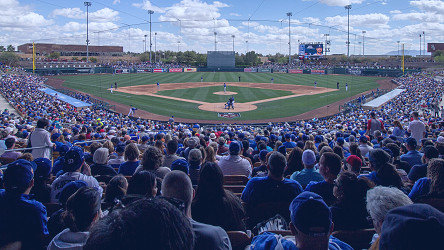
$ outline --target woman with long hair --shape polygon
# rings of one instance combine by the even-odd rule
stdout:
[[[403,142],[404,134],[405,136],[405,131],[401,124],[399,120],[395,120],[393,123],[394,128],[392,133],[393,133],[394,137],[395,135],[399,141]]]
[[[358,178],[355,174],[348,172],[342,172],[335,181],[335,186],[333,190],[333,194],[337,198],[337,202],[330,207],[334,224],[335,230],[354,230],[367,228],[371,228],[371,225],[367,219],[369,215],[366,209],[366,194],[368,190],[374,186],[367,178]]]
[[[90,227],[101,217],[101,200],[99,192],[94,188],[86,187],[82,187],[69,198],[66,205],[66,211],[62,213],[63,220],[67,228],[53,238],[48,247],[49,250],[56,249],[82,249],[88,239]]]
[[[192,218],[199,222],[221,227],[227,231],[245,231],[245,225],[243,220],[245,216],[245,212],[239,198],[229,191],[224,189],[223,182],[223,175],[219,166],[213,162],[207,162],[201,167],[200,176],[195,197],[192,203]]]
[[[369,156],[370,167],[372,171],[369,175],[362,175],[372,181],[377,185],[386,186],[393,186],[402,189],[404,185],[401,178],[396,170],[395,166],[391,164],[391,155],[382,149],[377,148],[370,151]]]
[[[218,163],[218,161],[216,159],[216,154],[214,148],[211,146],[207,146],[205,149],[206,154],[205,155],[205,162],[211,162]]]
[[[428,164],[427,171],[427,177],[419,178],[415,183],[409,195],[409,196],[414,202],[421,199],[434,198],[444,198],[444,160],[439,158],[435,158],[430,160]]]
[[[301,171],[304,167],[302,161],[302,157],[303,151],[302,149],[298,147],[294,147],[290,153],[287,160],[287,166],[284,172],[284,176],[287,176],[292,174],[296,171]]]

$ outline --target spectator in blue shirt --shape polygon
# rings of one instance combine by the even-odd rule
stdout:
[[[129,143],[125,148],[124,155],[126,162],[122,163],[119,167],[119,169],[118,173],[123,175],[125,176],[129,176],[133,175],[136,169],[139,165],[140,161],[138,160],[139,156],[139,151],[136,144],[132,143]]]
[[[416,181],[421,178],[426,177],[427,173],[427,166],[430,160],[439,157],[439,151],[433,146],[428,146],[424,148],[423,163],[424,164],[418,164],[413,166],[410,171],[408,175],[408,177],[413,184]]]
[[[377,148],[379,149],[374,149],[369,152],[369,157],[370,167],[373,171],[367,175],[361,175],[358,177],[365,177],[372,181],[377,185],[386,186],[393,186],[401,189],[404,185],[400,176],[396,170],[396,167],[390,163],[391,157],[389,153],[388,154],[389,148],[387,151]]]
[[[444,160],[437,158],[429,161],[427,171],[427,177],[419,178],[415,183],[410,193],[409,192],[409,197],[414,201],[424,198],[444,198],[444,186],[441,184],[444,179]]]
[[[292,141],[291,140],[291,135],[289,134],[285,134],[285,136],[284,137],[286,141],[282,144],[287,148],[292,148],[296,147],[296,143]]]
[[[0,190],[0,249],[8,244],[15,242],[21,242],[22,249],[41,249],[43,245],[43,236],[48,234],[47,223],[47,214],[45,206],[40,202],[30,199],[30,191],[34,184],[34,176],[32,166],[30,162],[25,160],[18,160],[9,165],[4,174],[4,180],[5,190]]]
[[[409,163],[410,167],[412,167],[415,165],[422,164],[421,157],[422,159],[422,154],[418,151],[416,150],[417,146],[417,140],[411,137],[406,139],[406,147],[408,151],[407,153],[400,156],[401,161],[405,161]]]
[[[336,154],[331,152],[327,152],[322,154],[319,164],[319,173],[323,176],[324,180],[319,182],[311,181],[304,190],[316,193],[322,197],[325,202],[329,205],[333,204],[336,200],[336,198],[333,194],[334,182],[338,175],[341,170],[342,163],[341,158]]]
[[[276,202],[286,202],[290,203],[298,194],[302,192],[302,186],[296,181],[284,178],[283,174],[286,166],[286,160],[285,156],[277,152],[273,152],[268,159],[268,175],[265,177],[254,177],[248,182],[242,194],[241,198],[248,206],[252,206],[263,203]]]

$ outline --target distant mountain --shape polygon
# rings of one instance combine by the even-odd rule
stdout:
[[[404,55],[415,56],[419,55],[420,53],[420,51],[418,50],[404,50]],[[386,55],[398,55],[398,51],[392,51],[385,54]],[[400,49],[399,54],[400,55],[402,55],[402,51]],[[425,54],[430,56],[430,53],[428,52],[426,52],[427,53]],[[421,51],[421,56],[422,54],[425,51]]]

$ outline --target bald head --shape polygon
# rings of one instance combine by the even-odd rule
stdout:
[[[165,177],[162,182],[162,195],[166,197],[170,197],[178,199],[183,201],[188,212],[189,211],[193,197],[193,190],[191,181],[188,175],[181,171],[175,170],[168,173]]]

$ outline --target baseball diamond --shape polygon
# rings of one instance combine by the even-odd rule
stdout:
[[[104,100],[116,106],[116,112],[127,112],[130,105],[138,108],[137,116],[141,118],[167,120],[172,115],[179,121],[195,121],[213,123],[227,122],[232,124],[238,121],[249,122],[290,121],[301,115],[310,116],[309,118],[326,116],[337,112],[339,105],[375,88],[386,89],[392,87],[388,79],[377,77],[366,77],[346,75],[317,75],[229,72],[187,72],[185,73],[152,73],[130,74],[104,74],[65,76],[51,78],[47,83],[56,87],[70,88]],[[242,112],[241,116],[227,121],[222,117],[218,117],[217,112],[227,112],[224,106],[232,94],[235,98],[235,112]],[[350,86],[348,90],[336,88],[336,82],[346,83]],[[110,93],[110,83],[117,82],[119,87]],[[313,86],[313,81],[317,81],[317,87]],[[274,83],[270,83],[270,78],[274,78]],[[228,90],[224,93],[224,83]],[[243,81],[238,83],[239,75]]]

